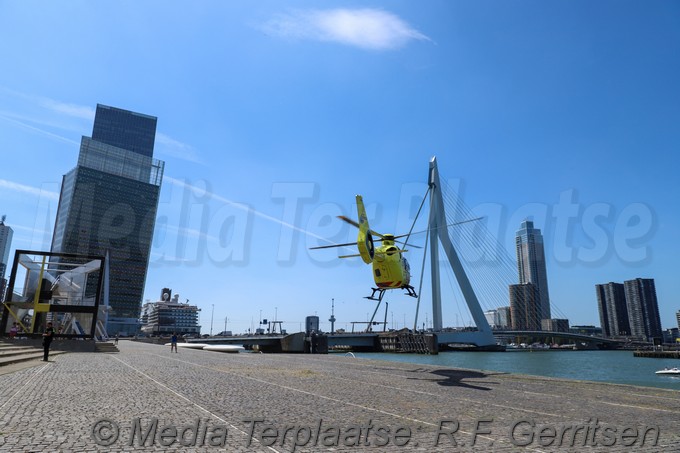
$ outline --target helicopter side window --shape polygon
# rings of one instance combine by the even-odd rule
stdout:
[[[379,269],[375,269],[375,274],[378,278],[379,276],[380,278],[381,274]]]

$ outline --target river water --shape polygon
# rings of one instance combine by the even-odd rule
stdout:
[[[680,377],[655,375],[655,371],[668,367],[680,367],[680,359],[635,358],[632,351],[567,351],[521,351],[499,352],[443,352],[437,355],[382,353],[354,353],[357,357],[449,367],[503,372],[613,383],[666,388],[680,391]]]

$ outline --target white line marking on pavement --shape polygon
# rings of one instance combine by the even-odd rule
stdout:
[[[172,360],[202,368],[204,368],[221,373],[234,375],[239,377],[257,382],[274,386],[327,400],[359,408],[363,410],[370,411],[413,422],[431,426],[438,427],[437,423],[433,423],[374,408],[326,396],[284,385],[271,382],[257,378],[240,374],[233,372],[218,369],[208,366],[156,354],[146,353],[165,359]],[[483,438],[491,441],[505,443],[503,440],[492,438],[478,434],[475,437]],[[539,452],[543,453],[545,451],[528,447],[524,450]],[[466,431],[458,430],[462,433],[471,435],[474,433]],[[386,387],[392,389],[391,387]]]
[[[46,369],[48,365],[44,365],[41,369],[32,375],[15,393],[11,395],[5,403],[1,406],[0,407],[0,411],[18,394],[37,376],[41,373]]]
[[[247,433],[227,421],[209,410],[200,405],[174,390],[131,365],[120,359],[112,355],[111,357],[117,360],[126,366],[130,368],[156,384],[161,387],[169,391],[178,397],[188,402],[226,424],[233,428],[235,430],[243,434],[247,437],[251,437]],[[280,453],[279,451],[269,446],[267,448],[274,452]],[[255,441],[260,442],[257,438],[252,437]]]

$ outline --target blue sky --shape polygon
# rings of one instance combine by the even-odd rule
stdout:
[[[551,302],[574,324],[599,324],[594,284],[640,277],[655,278],[663,327],[673,327],[680,300],[678,224],[680,116],[680,7],[675,1],[546,1],[234,2],[122,1],[0,2],[0,210],[15,231],[13,247],[44,249],[51,236],[61,176],[76,165],[80,138],[91,134],[95,105],[102,103],[159,117],[155,156],[167,162],[145,296],[155,301],[165,285],[202,308],[203,332],[209,332],[214,303],[213,328],[243,331],[257,323],[260,317],[285,321],[284,328],[297,331],[306,315],[317,314],[326,321],[334,298],[339,328],[352,321],[364,321],[374,306],[363,298],[372,284],[370,272],[361,262],[337,259],[337,251],[308,251],[314,245],[351,241],[356,233],[333,217],[340,214],[355,216],[354,195],[361,192],[368,205],[371,226],[378,231],[402,233],[410,227],[416,197],[424,193],[429,159],[436,154],[442,176],[461,188],[466,203],[484,216],[511,255],[518,222],[531,216],[545,235]],[[393,291],[388,298],[395,327],[413,323],[414,300]],[[444,306],[444,325],[468,324],[467,310],[453,295]],[[415,249],[408,253],[418,283],[423,252]],[[425,287],[420,318],[431,314]]]

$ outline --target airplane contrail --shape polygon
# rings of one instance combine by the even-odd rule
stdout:
[[[332,242],[325,238],[302,228],[256,210],[244,204],[233,201],[213,193],[212,196],[215,200],[222,202],[238,209],[249,212],[258,217],[302,233],[308,236],[327,242]],[[204,190],[201,188],[197,187],[175,178],[170,177],[166,175],[164,179],[175,185],[194,190]]]
[[[71,144],[79,145],[80,143],[71,139],[67,138],[51,132],[30,125],[23,122],[7,116],[0,113],[0,119],[10,122],[32,131],[40,133],[52,138]]]

